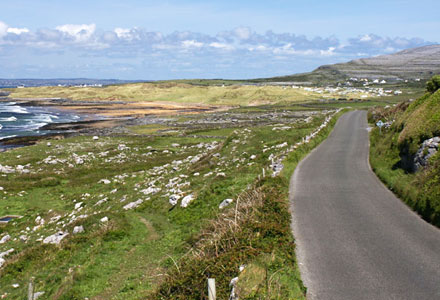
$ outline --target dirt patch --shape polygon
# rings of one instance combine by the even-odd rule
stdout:
[[[149,240],[155,240],[159,238],[159,236],[158,234],[151,223],[151,222],[142,217],[139,217],[140,221],[145,225],[150,235]]]

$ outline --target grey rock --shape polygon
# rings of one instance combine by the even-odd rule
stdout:
[[[143,203],[143,201],[144,200],[140,199],[139,200],[132,202],[128,204],[123,207],[124,210],[128,210],[133,209],[137,207]]]
[[[192,195],[188,195],[183,198],[181,203],[181,207],[186,208],[190,203],[191,202],[194,200],[194,196]]]
[[[59,231],[61,232],[58,232],[45,238],[43,241],[44,244],[58,244],[70,233]]]
[[[169,199],[169,203],[173,206],[177,205],[178,201],[180,198],[180,196],[178,195],[171,195]]]
[[[438,149],[439,149],[440,137],[434,137],[432,138],[424,141],[421,146],[416,153],[415,157],[414,158],[414,168],[416,171],[421,168],[427,166],[430,158],[437,153]]]
[[[226,207],[233,202],[233,199],[226,199],[222,201],[219,206],[219,209],[222,209]]]
[[[81,226],[75,226],[73,230],[73,234],[75,235],[76,234],[82,233],[84,232],[84,228],[81,224]]]
[[[35,292],[33,295],[33,299],[35,300],[39,298],[40,296],[44,295],[45,292]]]
[[[229,286],[232,287],[231,294],[230,292],[229,300],[239,300],[239,297],[236,291],[236,286],[238,282],[239,277],[234,277],[230,282]]]
[[[0,240],[0,244],[3,244],[9,241],[11,238],[9,234],[7,234],[3,236]]]

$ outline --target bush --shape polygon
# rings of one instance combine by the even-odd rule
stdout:
[[[427,89],[428,92],[433,93],[440,89],[440,75],[436,75],[432,77],[431,80],[428,81],[426,85]]]

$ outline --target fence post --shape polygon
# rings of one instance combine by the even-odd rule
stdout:
[[[211,300],[216,300],[216,294],[215,279],[213,278],[208,278],[208,299]]]
[[[34,277],[31,277],[31,278],[29,282],[28,293],[28,300],[34,300],[34,286],[33,288]]]

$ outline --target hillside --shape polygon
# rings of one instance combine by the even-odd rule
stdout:
[[[321,66],[312,72],[281,77],[270,78],[271,81],[288,81],[309,82],[316,83],[322,81],[328,82],[348,79],[352,77],[372,79],[404,80],[427,79],[436,74],[440,73],[440,45],[432,45],[409,49],[389,55],[383,55],[375,57],[358,59],[345,63],[341,63]]]
[[[427,94],[413,102],[402,103],[393,107],[379,108],[370,111],[370,122],[374,124],[381,119],[385,124],[381,131],[376,127],[371,133],[371,151],[370,162],[377,175],[395,192],[426,220],[440,227],[440,154],[439,150],[440,136],[440,76],[434,76],[430,82],[435,84],[436,88],[428,88]]]

